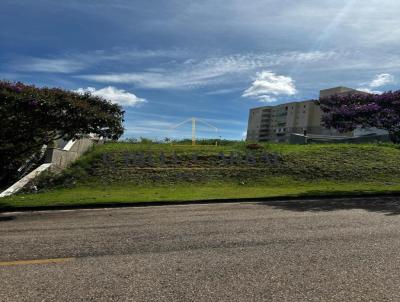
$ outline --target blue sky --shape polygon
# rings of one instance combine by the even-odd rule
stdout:
[[[219,133],[202,126],[197,130],[200,137],[221,137],[229,139],[242,139],[246,128],[249,108],[283,102],[317,98],[319,90],[340,85],[376,92],[398,89],[400,58],[400,2],[387,0],[335,0],[276,0],[204,0],[200,1],[170,0],[137,0],[133,1],[77,0],[60,1],[46,0],[0,0],[0,78],[31,83],[40,86],[54,86],[101,95],[123,105],[126,111],[125,137],[145,137],[161,139],[165,137],[190,137],[190,124],[172,132],[171,126],[193,116],[203,119],[219,128]]]

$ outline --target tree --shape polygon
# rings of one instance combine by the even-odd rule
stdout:
[[[341,132],[351,131],[360,126],[364,128],[370,127],[374,127],[387,130],[389,134],[391,141],[395,143],[400,143],[400,91],[390,91],[382,94],[351,94],[342,96],[336,95],[326,98],[324,98],[319,101],[321,108],[324,113],[323,118],[326,127],[330,128],[334,128]]]
[[[81,138],[92,133],[105,138],[118,139],[123,133],[123,118],[124,112],[121,107],[102,98],[88,94],[81,94],[57,88],[38,88],[34,86],[4,81],[0,81],[0,183],[8,182],[14,178],[19,167],[38,154],[44,145],[49,145],[55,140],[62,138],[67,140]]]

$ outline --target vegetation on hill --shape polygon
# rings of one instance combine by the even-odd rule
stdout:
[[[369,144],[361,145],[341,144],[305,145],[263,144],[251,149],[242,142],[234,142],[222,146],[208,145],[180,145],[145,142],[141,143],[115,142],[98,146],[88,153],[62,174],[57,176],[46,175],[38,182],[39,194],[21,194],[0,200],[0,206],[87,204],[93,203],[196,200],[285,196],[363,193],[400,192],[400,150],[394,144]]]
[[[52,178],[58,185],[95,183],[112,184],[123,182],[129,182],[135,185],[164,183],[169,184],[180,182],[203,182],[219,180],[248,181],[256,182],[266,177],[277,176],[292,177],[297,180],[365,180],[390,179],[394,177],[400,177],[400,150],[391,145],[377,145],[373,144],[359,145],[344,144],[324,145],[306,145],[262,144],[260,149],[252,150],[246,149],[246,143],[237,143],[221,146],[157,144],[149,143],[110,143],[97,147],[77,162],[60,177]]]

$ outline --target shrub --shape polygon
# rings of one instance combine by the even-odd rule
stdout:
[[[246,149],[251,150],[256,150],[263,149],[263,146],[259,145],[259,144],[254,143],[252,144],[248,144],[246,145]]]

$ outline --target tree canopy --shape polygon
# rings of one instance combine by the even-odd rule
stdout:
[[[324,98],[319,101],[321,108],[324,113],[323,118],[326,127],[330,128],[334,128],[341,132],[351,131],[360,126],[365,128],[372,127],[388,130],[391,141],[395,143],[400,143],[400,91],[390,91],[382,94],[360,94],[336,95],[326,98]]]
[[[44,145],[48,145],[55,140],[61,138],[68,140],[81,138],[89,134],[96,134],[104,138],[117,139],[123,134],[123,120],[124,112],[120,106],[100,97],[88,94],[82,94],[57,88],[39,88],[32,85],[26,85],[20,82],[14,83],[0,80],[0,183],[13,176],[17,169],[41,150]]]

